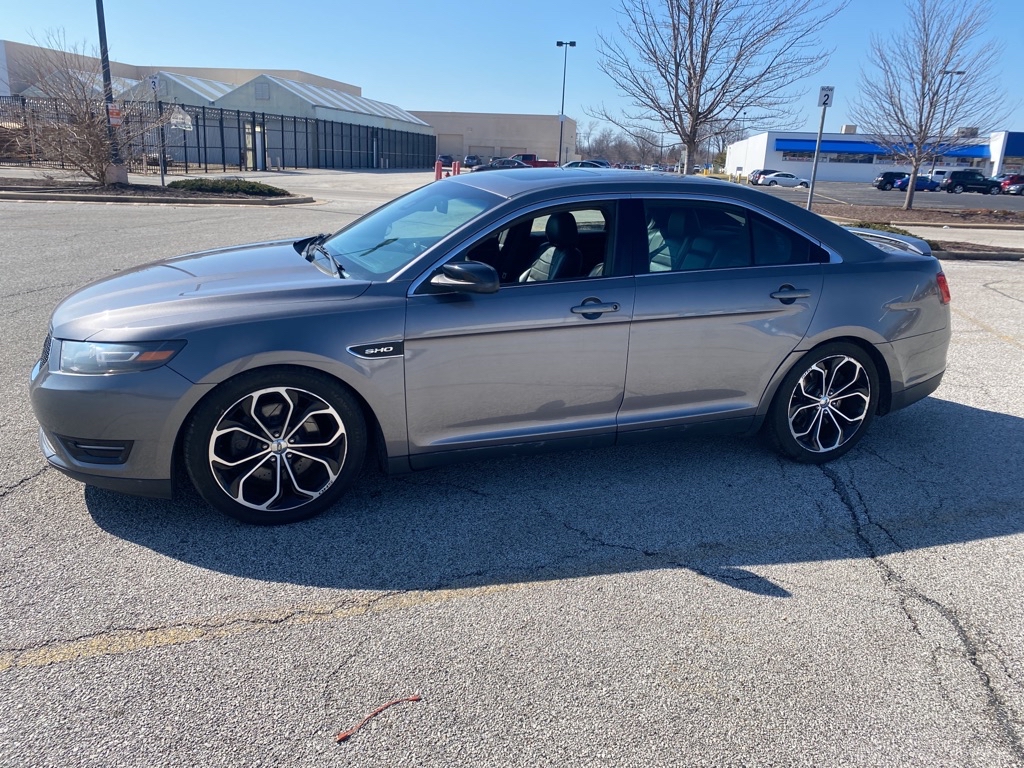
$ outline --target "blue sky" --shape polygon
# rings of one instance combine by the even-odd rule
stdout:
[[[462,0],[372,0],[290,0],[281,4],[248,0],[177,0],[157,5],[130,0],[104,0],[110,58],[135,64],[284,69],[300,69],[360,86],[364,96],[416,110],[557,114],[561,95],[563,52],[554,41],[574,39],[578,47],[569,50],[565,112],[582,124],[590,119],[584,110],[602,105],[617,111],[625,107],[610,80],[598,69],[597,33],[618,34],[617,0],[520,0],[516,5]],[[867,63],[870,35],[904,25],[901,0],[852,0],[850,6],[831,20],[822,37],[835,51],[826,67],[803,84],[808,92],[799,104],[806,130],[816,130],[819,112],[816,106],[819,85],[835,85],[835,107],[826,116],[825,131],[836,131],[849,120],[846,111],[855,93],[860,67]],[[44,37],[47,28],[63,27],[68,39],[97,46],[95,3],[91,0],[40,0],[30,3],[8,3],[3,13],[0,38],[29,43]],[[1024,130],[1024,89],[1019,84],[1019,41],[1024,39],[1024,1],[993,0],[989,37],[1007,47],[1000,61],[979,60],[978,65],[1000,81],[1011,108],[1005,129]]]

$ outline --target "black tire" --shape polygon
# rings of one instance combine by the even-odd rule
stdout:
[[[773,180],[772,180],[768,182],[768,186],[776,186],[777,184],[777,182]]]
[[[989,188],[988,193],[992,195],[998,195],[1002,192],[1000,186],[994,185]]]
[[[801,182],[798,186],[802,188],[808,188],[809,185],[807,183]]]
[[[889,191],[893,189],[893,184],[889,182],[885,182],[881,187],[883,191]]]
[[[957,184],[952,187],[952,192],[956,194],[961,194],[965,189],[962,184]]]
[[[842,456],[854,446],[868,429],[877,409],[879,390],[878,373],[869,355],[856,345],[844,342],[835,342],[823,345],[807,353],[784,378],[774,398],[766,420],[766,430],[777,450],[798,462],[813,464],[822,464]]]
[[[183,443],[186,470],[200,495],[215,508],[247,524],[276,525],[299,521],[320,514],[338,500],[360,470],[366,452],[367,430],[361,407],[352,394],[337,381],[321,373],[305,369],[275,368],[244,373],[218,386],[199,405],[188,422]]]

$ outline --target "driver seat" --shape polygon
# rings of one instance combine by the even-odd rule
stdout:
[[[580,276],[583,266],[583,256],[577,246],[579,239],[577,223],[571,212],[561,211],[549,216],[545,229],[547,241],[541,248],[534,262],[519,278],[519,282],[546,281]]]

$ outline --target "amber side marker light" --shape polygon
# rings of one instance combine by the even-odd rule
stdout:
[[[140,362],[162,362],[168,360],[177,353],[178,349],[166,349],[164,350],[147,351],[138,355],[135,359]],[[948,297],[948,289],[946,294]]]

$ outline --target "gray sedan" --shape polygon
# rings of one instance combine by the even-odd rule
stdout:
[[[218,509],[247,522],[272,525],[310,517],[338,501],[368,456],[393,474],[456,460],[577,446],[603,446],[691,432],[764,432],[780,452],[796,461],[819,463],[841,456],[858,442],[873,418],[926,397],[942,380],[950,334],[949,291],[938,261],[928,255],[892,248],[884,250],[808,211],[744,187],[693,177],[561,168],[459,176],[429,184],[378,209],[336,233],[197,253],[137,268],[84,287],[57,306],[30,387],[43,453],[52,465],[82,482],[129,493],[171,496],[179,464],[202,496]]]

